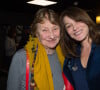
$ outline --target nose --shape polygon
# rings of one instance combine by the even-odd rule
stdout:
[[[76,30],[76,26],[74,24],[73,29],[75,32]]]
[[[78,27],[77,24],[73,25],[73,29],[75,32],[78,28]]]
[[[54,39],[55,35],[54,37],[54,32],[52,31],[50,31],[50,38],[53,39]]]
[[[76,31],[79,27],[79,23],[77,22],[76,21],[73,25],[73,30]]]

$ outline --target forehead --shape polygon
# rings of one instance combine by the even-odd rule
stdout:
[[[40,28],[40,27],[51,27],[51,26],[55,26],[56,24],[54,24],[50,20],[47,19],[43,19],[43,21],[41,21],[40,23],[37,23],[37,28]],[[59,26],[57,25],[57,26]]]
[[[63,19],[63,21],[65,24],[73,22],[74,22],[76,21],[67,16],[66,15]]]

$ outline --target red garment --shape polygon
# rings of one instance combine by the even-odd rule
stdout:
[[[74,90],[74,88],[67,78],[64,74],[63,72],[62,74],[64,81],[65,86],[65,90]]]

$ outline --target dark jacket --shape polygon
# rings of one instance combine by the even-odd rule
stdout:
[[[100,90],[100,45],[98,45],[92,44],[91,52],[89,58],[86,70],[86,76],[88,84],[89,90]],[[64,63],[63,72],[63,76],[66,89],[64,90],[75,90],[75,87],[73,78],[69,69],[68,58],[66,58]],[[80,50],[79,48],[79,52],[80,54]]]

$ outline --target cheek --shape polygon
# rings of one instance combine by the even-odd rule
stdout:
[[[71,31],[67,31],[66,29],[66,33],[67,32],[70,37],[72,33]]]
[[[47,38],[47,35],[42,34],[44,35],[40,34],[38,36],[39,41],[41,42]]]
[[[60,37],[60,33],[56,33],[56,37]]]
[[[88,34],[89,32],[89,28],[87,26],[86,30]]]
[[[69,36],[69,37],[73,38],[74,36],[72,31],[66,31]]]
[[[55,36],[60,37],[60,31],[56,32],[55,31]]]
[[[89,33],[89,29],[87,25],[84,25],[83,28],[83,34],[86,35]]]

